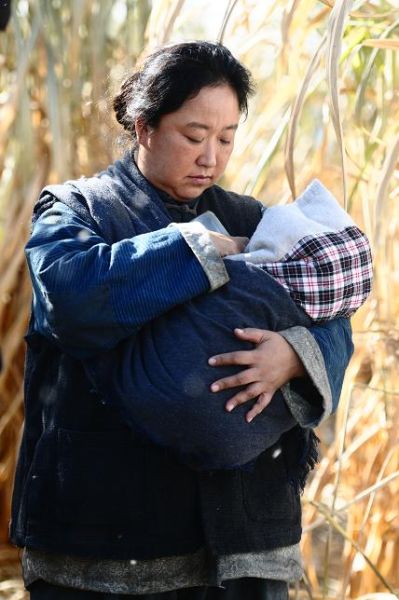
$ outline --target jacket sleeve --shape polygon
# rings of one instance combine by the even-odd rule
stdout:
[[[346,318],[338,318],[327,322],[322,325],[310,327],[309,331],[317,343],[322,354],[331,391],[332,401],[332,413],[337,409],[346,369],[348,365],[354,350],[350,320]]]
[[[279,332],[292,346],[300,358],[308,374],[307,378],[295,379],[284,386],[282,390],[287,403],[293,415],[297,420],[299,424],[305,427],[315,427],[337,409],[345,372],[353,352],[352,332],[349,319],[343,318],[338,318],[309,328],[295,327]]]
[[[114,347],[120,340],[135,334],[143,324],[153,319],[173,307],[223,284],[229,279],[218,254],[209,257],[208,263],[214,260],[219,265],[217,285],[210,278],[179,228],[172,226],[124,240],[109,245],[80,217],[64,204],[56,202],[53,207],[45,211],[35,223],[31,237],[26,247],[26,255],[33,285],[33,306],[35,331],[47,337],[77,358],[83,358],[97,352]]]

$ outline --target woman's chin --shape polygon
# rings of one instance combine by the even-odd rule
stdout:
[[[191,183],[181,190],[181,194],[179,194],[179,201],[188,202],[192,201],[199,197],[202,193],[212,185],[212,183],[209,179],[207,182],[197,182]]]

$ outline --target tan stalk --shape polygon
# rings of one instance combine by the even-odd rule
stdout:
[[[321,3],[325,5],[331,9],[335,8],[334,7],[334,3],[333,0],[319,0]]]
[[[289,120],[289,110],[287,110],[284,115],[270,140],[269,141],[263,153],[259,162],[255,167],[253,179],[247,186],[244,193],[258,197],[264,184],[263,174],[281,140]]]
[[[342,123],[340,115],[338,84],[338,67],[341,54],[342,44],[342,39],[346,18],[352,4],[352,0],[337,0],[330,15],[328,26],[327,49],[327,76],[331,114],[340,153],[342,173],[344,205],[346,209],[347,203],[347,178],[344,141]]]
[[[321,512],[333,529],[336,531],[354,547],[362,556],[374,573],[387,589],[393,594],[395,598],[399,598],[399,596],[391,585],[373,563],[356,541],[350,537],[344,529],[338,524],[336,520],[332,517],[327,508],[313,501],[310,502],[316,507],[319,512]]]
[[[221,27],[219,33],[217,37],[218,42],[222,44],[223,44],[224,40],[224,38],[227,26],[232,15],[234,9],[238,2],[238,0],[227,0],[227,4]]]
[[[399,40],[393,40],[371,39],[367,39],[362,42],[363,45],[380,49],[390,49],[399,50]]]
[[[282,44],[284,50],[289,42],[289,32],[291,27],[295,12],[300,4],[300,0],[292,0],[292,4],[290,8],[284,11],[282,22],[281,30],[282,34]]]
[[[186,0],[158,0],[154,4],[150,14],[147,29],[147,36],[149,49],[162,45],[169,41],[176,21],[184,6]]]
[[[361,80],[357,90],[356,91],[355,108],[356,118],[359,124],[361,120],[360,118],[361,108],[363,104],[364,97],[369,80],[380,48],[376,46],[370,55],[365,68],[362,74]],[[397,19],[392,23],[390,23],[388,27],[385,28],[380,37],[378,41],[381,42],[391,34],[399,25],[399,19]]]
[[[389,185],[399,160],[399,136],[393,142],[387,150],[386,155],[380,176],[380,182],[378,186],[376,194],[375,213],[375,242],[377,248],[382,244],[382,212],[383,212],[388,192]]]
[[[360,529],[363,530],[366,525],[368,520],[370,516],[371,511],[376,498],[376,491],[380,489],[387,483],[399,476],[399,471],[397,471],[388,476],[387,475],[384,479],[383,475],[385,471],[393,456],[394,452],[398,450],[398,447],[392,448],[387,452],[382,465],[380,469],[377,473],[376,482],[369,490],[371,489],[370,495],[366,509],[365,509],[362,523]]]
[[[185,0],[176,0],[175,4],[172,10],[169,18],[164,29],[163,35],[161,39],[161,44],[166,43],[169,39],[171,35],[175,22],[179,15],[183,7]]]
[[[363,491],[351,500],[334,509],[331,513],[334,517],[340,513],[347,511],[348,508],[362,501],[379,490],[383,488],[392,481],[399,478],[399,471],[397,471],[379,480],[379,481]],[[306,525],[303,529],[304,533],[309,532],[324,524],[326,519],[322,518]],[[313,502],[308,496],[303,500],[312,504]]]
[[[295,140],[298,121],[311,81],[319,65],[321,56],[324,49],[327,37],[324,36],[312,58],[307,70],[298,94],[293,105],[289,123],[288,126],[288,130],[285,154],[285,168],[287,177],[293,198],[296,197],[294,156]]]

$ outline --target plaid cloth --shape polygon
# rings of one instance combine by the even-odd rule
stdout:
[[[305,236],[285,255],[281,261],[266,263],[261,266],[270,274],[288,291],[294,301],[301,306],[313,320],[318,321],[344,316],[349,317],[362,305],[371,291],[372,277],[372,259],[369,241],[363,232],[357,226],[350,226],[341,231]]]

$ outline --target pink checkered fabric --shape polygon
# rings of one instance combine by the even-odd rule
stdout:
[[[369,241],[363,232],[355,226],[350,226],[341,231],[308,236],[301,239],[281,261],[262,265],[277,281],[287,289],[294,301],[300,305],[313,320],[320,321],[341,316],[349,317],[362,305],[371,291],[372,279],[372,259]]]

